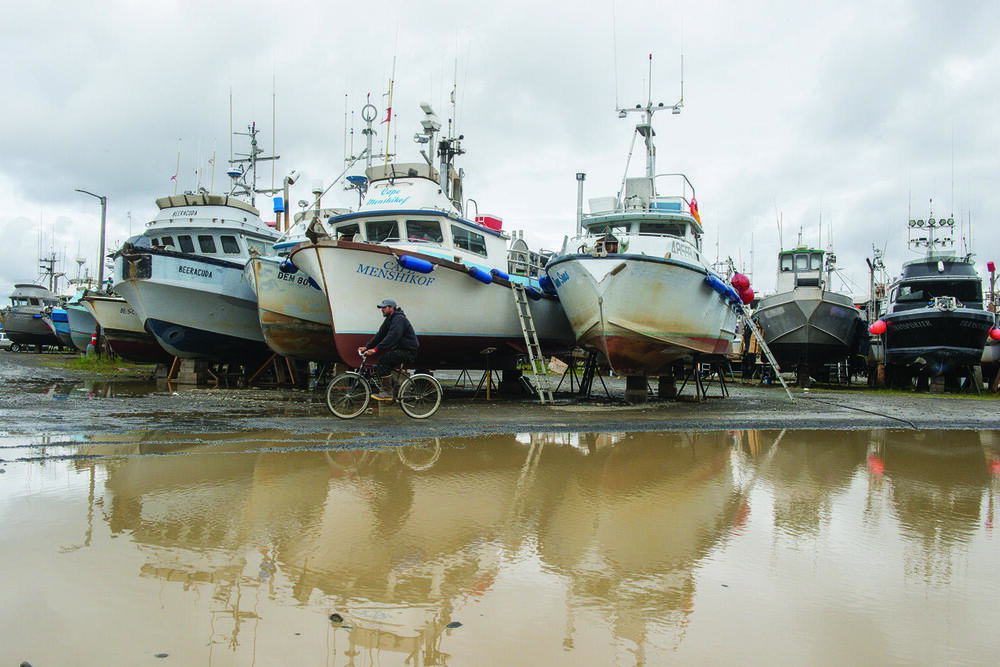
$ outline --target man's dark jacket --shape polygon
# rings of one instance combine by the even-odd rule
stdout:
[[[369,349],[377,348],[383,352],[399,349],[417,352],[419,344],[413,328],[401,308],[396,308],[392,314],[384,320],[376,335],[364,346]]]

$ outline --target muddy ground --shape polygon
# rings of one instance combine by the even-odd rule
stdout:
[[[486,401],[483,394],[473,400],[475,385],[482,373],[473,372],[473,384],[464,389],[454,387],[456,373],[441,375],[447,393],[440,409],[432,418],[417,422],[393,406],[346,422],[335,417],[326,408],[322,390],[274,389],[225,389],[167,385],[147,379],[108,379],[91,373],[61,368],[71,355],[22,353],[0,352],[0,431],[23,442],[54,441],[136,431],[165,431],[210,434],[275,429],[293,434],[328,434],[345,443],[382,443],[414,440],[427,437],[526,432],[602,432],[664,430],[917,428],[922,429],[1000,429],[1000,407],[995,394],[934,394],[835,387],[792,389],[796,401],[792,403],[779,385],[729,383],[729,397],[721,397],[717,385],[711,388],[712,398],[696,404],[690,385],[682,391],[682,400],[654,401],[644,405],[624,405],[624,382],[619,378],[605,378],[611,398],[596,381],[592,399],[581,400],[568,393],[557,394],[555,405],[543,406],[525,395],[512,394]]]

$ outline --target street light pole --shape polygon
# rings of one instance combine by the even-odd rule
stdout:
[[[99,199],[101,204],[101,221],[99,251],[98,276],[98,290],[103,289],[103,284],[105,257],[106,206],[107,202],[107,196],[98,195],[88,191],[80,189],[76,189],[77,192],[89,195]]]
[[[79,189],[75,191],[92,196],[100,200],[101,206],[101,222],[99,248],[98,269],[98,291],[103,290],[104,284],[105,244],[106,216],[106,211],[107,197],[102,195],[98,195],[88,191]],[[97,343],[95,345],[99,360],[101,356],[101,327],[99,321],[96,324],[95,334]]]

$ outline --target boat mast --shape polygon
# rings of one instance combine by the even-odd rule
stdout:
[[[238,158],[232,158],[228,161],[233,165],[227,173],[233,180],[233,186],[230,195],[241,195],[249,198],[251,206],[255,206],[255,194],[272,194],[282,190],[277,188],[265,189],[256,189],[257,171],[257,162],[262,161],[274,161],[281,157],[277,155],[263,156],[263,149],[258,146],[257,135],[260,131],[253,121],[248,127],[248,132],[233,132],[234,135],[250,136],[250,154],[237,154]],[[247,183],[246,176],[249,171],[251,181]]]
[[[680,98],[675,104],[668,106],[661,102],[654,106],[652,99],[652,54],[649,54],[649,76],[647,101],[645,106],[638,104],[633,108],[627,108],[621,107],[617,109],[619,118],[625,118],[628,113],[640,113],[644,117],[636,125],[636,132],[643,137],[646,149],[646,176],[652,180],[655,176],[655,161],[656,157],[653,139],[655,132],[652,127],[653,114],[658,111],[670,109],[673,115],[679,115],[683,106],[683,55],[681,59],[681,91]]]

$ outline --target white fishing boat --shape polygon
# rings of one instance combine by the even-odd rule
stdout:
[[[100,324],[102,333],[113,351],[126,360],[142,363],[152,362],[159,363],[169,363],[172,357],[157,341],[154,336],[145,330],[136,312],[122,296],[88,291],[80,298],[80,303]]]
[[[148,224],[141,238],[127,244],[114,256],[114,291],[124,297],[137,314],[143,325],[170,354],[181,358],[220,361],[252,359],[269,355],[259,324],[256,297],[244,277],[244,268],[252,250],[265,255],[281,234],[264,223],[253,203],[256,187],[244,177],[254,172],[258,152],[255,125],[250,125],[251,153],[248,159],[231,160],[233,165],[250,163],[250,169],[230,171],[235,181],[233,189],[227,196],[203,193],[168,196],[155,200],[160,213]],[[249,197],[249,203],[239,197]]]
[[[323,289],[328,304],[337,352],[344,361],[355,366],[360,362],[356,350],[370,339],[381,322],[375,305],[385,298],[393,298],[405,311],[419,338],[420,348],[415,368],[514,368],[518,357],[526,353],[525,336],[511,284],[524,285],[539,344],[545,353],[562,352],[572,346],[572,333],[557,298],[538,290],[538,269],[526,261],[508,259],[508,241],[520,260],[531,256],[524,242],[505,233],[499,219],[489,216],[468,217],[463,201],[462,176],[453,166],[454,157],[462,154],[461,135],[434,139],[441,125],[428,105],[422,105],[425,115],[417,142],[438,147],[439,169],[425,154],[423,163],[386,162],[366,168],[365,190],[359,211],[330,218],[328,227],[313,223],[307,232],[311,240],[290,250],[289,259]],[[369,119],[367,155],[371,155],[371,123]],[[374,112],[362,115],[373,120]]]
[[[684,98],[672,106],[654,105],[650,96],[646,105],[618,110],[621,118],[634,111],[641,114],[634,137],[642,136],[646,150],[646,171],[643,177],[625,177],[623,189],[616,196],[590,199],[590,214],[583,214],[583,174],[579,174],[577,231],[548,262],[545,269],[569,319],[579,346],[601,352],[617,373],[629,376],[653,376],[666,374],[673,361],[692,354],[721,355],[730,352],[735,336],[739,295],[716,274],[702,253],[703,230],[693,185],[684,174],[657,174],[652,122],[654,113],[666,109],[679,114]]]
[[[80,351],[86,351],[97,329],[97,322],[95,318],[80,302],[82,292],[75,294],[67,303],[65,309],[73,345]]]

